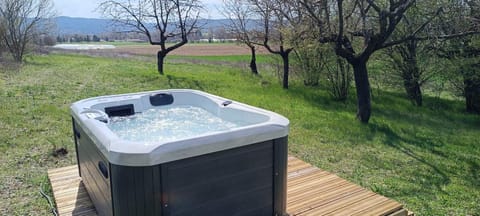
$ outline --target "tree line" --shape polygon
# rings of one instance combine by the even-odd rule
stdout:
[[[357,99],[357,117],[361,122],[368,123],[371,113],[371,90],[367,65],[372,55],[379,52],[386,53],[392,66],[403,81],[405,92],[415,105],[422,106],[422,87],[434,74],[426,71],[421,61],[426,61],[430,58],[440,58],[462,62],[458,72],[463,79],[460,87],[466,99],[466,108],[468,112],[480,113],[480,70],[479,63],[480,3],[476,1],[425,1],[403,0],[378,1],[368,0],[301,0],[297,1],[277,0],[225,0],[224,13],[231,21],[231,29],[252,51],[252,60],[250,65],[255,65],[255,46],[263,46],[272,53],[280,56],[283,61],[283,88],[288,89],[289,65],[289,54],[293,52],[305,71],[309,71],[305,84],[318,84],[318,75],[322,68],[330,71],[328,79],[332,84],[332,92],[338,99],[346,99],[349,83],[352,78],[349,74],[349,69],[353,70],[353,78]],[[246,24],[253,18],[258,22],[255,28],[246,28]],[[328,58],[334,65],[332,69],[325,63]],[[332,59],[329,55],[334,55],[337,59]],[[258,70],[251,70],[257,75]]]
[[[371,87],[368,69],[368,63],[373,55],[380,53],[385,56],[394,72],[402,80],[406,95],[414,105],[423,106],[422,87],[430,80],[440,76],[454,82],[465,98],[467,111],[480,114],[480,2],[476,0],[450,0],[428,1],[402,0],[301,0],[297,1],[281,0],[225,0],[222,12],[231,22],[226,28],[227,32],[250,48],[251,53],[250,68],[253,74],[260,74],[256,62],[256,50],[260,46],[282,59],[282,87],[289,89],[290,68],[292,63],[301,68],[305,85],[318,85],[321,73],[326,73],[332,94],[339,100],[346,100],[351,80],[356,90],[358,120],[367,124],[371,115]],[[98,5],[104,16],[110,18],[126,32],[135,33],[144,35],[150,44],[158,46],[159,50],[157,54],[158,72],[164,75],[164,59],[171,51],[188,43],[191,35],[197,33],[201,26],[199,19],[203,6],[200,0],[107,0]],[[0,0],[0,32],[2,48],[8,50],[16,60],[20,61],[29,41],[39,32],[33,31],[40,25],[42,18],[51,15],[51,2],[47,0]],[[446,76],[440,68],[431,69],[432,59],[439,59],[452,63],[455,73],[451,76]]]
[[[47,35],[48,30],[50,27],[49,19],[54,16],[53,3],[49,0],[0,0],[0,55],[4,52],[8,52],[16,62],[22,62],[24,55],[28,52],[33,41]]]
[[[422,87],[432,76],[432,72],[426,71],[422,63],[430,58],[440,58],[462,62],[457,72],[463,78],[459,85],[466,99],[466,108],[468,112],[480,113],[480,72],[479,65],[480,2],[473,0],[452,0],[430,1],[400,0],[379,1],[369,0],[301,0],[297,1],[281,0],[225,0],[222,12],[231,22],[227,28],[236,38],[251,49],[250,69],[255,74],[259,73],[256,63],[256,50],[260,45],[271,53],[280,57],[283,63],[282,82],[283,88],[288,89],[292,54],[305,72],[305,85],[318,85],[319,73],[323,70],[329,71],[328,79],[331,84],[333,95],[341,100],[345,100],[352,79],[356,90],[358,120],[367,124],[371,115],[371,89],[367,65],[373,54],[380,51],[388,56],[392,67],[403,81],[403,86],[408,97],[417,107],[422,105]],[[102,3],[104,13],[122,25],[132,27],[132,31],[143,33],[148,37],[151,44],[161,46],[158,55],[158,71],[163,75],[163,60],[169,52],[187,43],[189,34],[200,27],[197,22],[202,5],[196,0],[177,0],[155,1],[110,0]],[[168,47],[164,44],[167,38],[181,36],[181,42]],[[149,23],[153,23],[156,28],[154,32],[150,30]],[[152,34],[158,34],[157,40],[153,40]]]

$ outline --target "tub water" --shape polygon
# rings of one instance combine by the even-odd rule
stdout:
[[[113,117],[107,125],[109,129],[122,139],[132,141],[142,142],[147,145],[159,142],[167,142],[175,140],[185,139],[210,133],[226,131],[241,126],[243,122],[231,122],[224,120],[217,116],[200,107],[180,105],[182,106],[172,106],[161,108],[153,108],[131,116],[121,117]]]

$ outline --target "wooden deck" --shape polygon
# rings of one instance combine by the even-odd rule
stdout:
[[[403,208],[402,204],[356,185],[328,172],[322,170],[294,157],[290,156],[288,160],[287,211],[290,215],[308,215],[312,216],[327,215],[380,215],[401,216],[414,215]],[[60,216],[75,215],[97,215],[94,207],[84,187],[78,174],[78,170],[76,165],[72,166],[49,170],[48,173],[57,207]]]

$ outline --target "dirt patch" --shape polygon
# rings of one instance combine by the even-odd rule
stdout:
[[[250,50],[245,46],[238,45],[234,44],[187,44],[169,53],[169,55],[194,56],[213,56],[236,55],[246,55],[250,54]],[[154,55],[158,52],[159,48],[158,46],[142,45],[131,45],[127,46],[121,46],[111,50],[118,53],[128,54],[139,55]],[[258,48],[257,54],[266,54],[268,51],[262,48]]]

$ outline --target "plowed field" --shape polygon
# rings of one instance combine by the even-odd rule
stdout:
[[[238,45],[234,44],[187,44],[171,52],[169,55],[197,56],[211,56],[234,55],[246,55],[250,54],[250,50],[245,46]],[[159,46],[147,45],[129,45],[125,46],[119,46],[114,49],[114,52],[125,54],[144,55],[155,55],[159,49]],[[266,49],[258,48],[258,54],[267,53]]]

